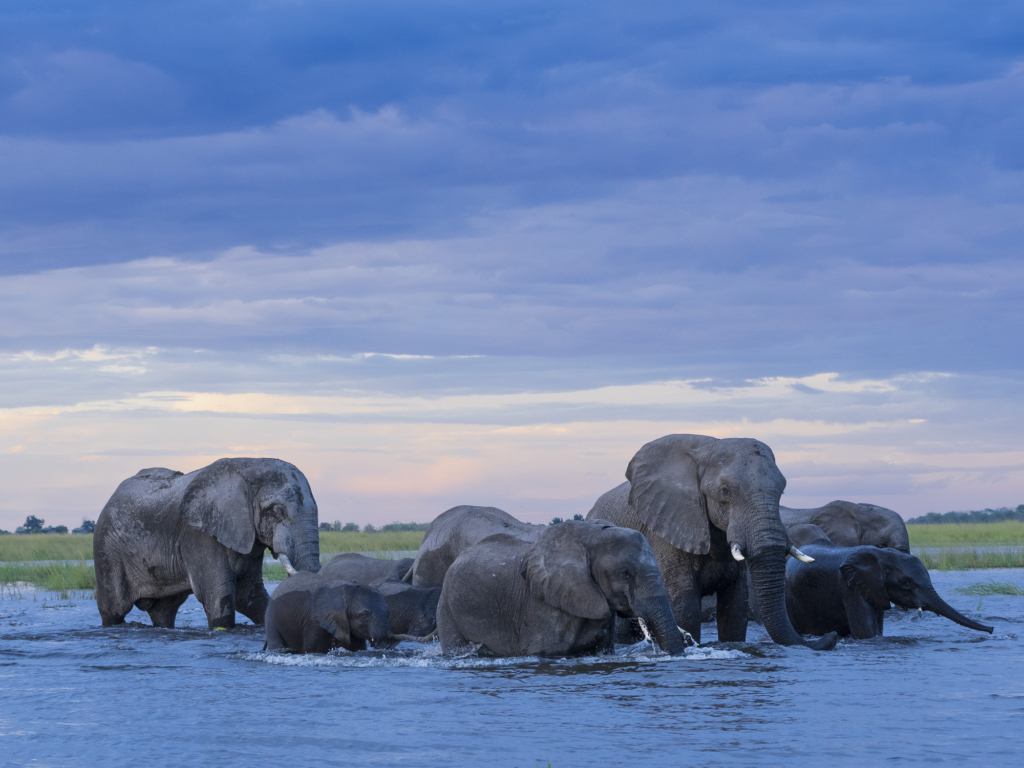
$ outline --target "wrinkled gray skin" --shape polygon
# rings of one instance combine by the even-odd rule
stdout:
[[[368,584],[379,579],[401,580],[410,569],[414,561],[411,557],[398,560],[370,557],[357,553],[343,553],[334,556],[324,568],[330,567],[332,578],[341,579],[361,584]]]
[[[441,589],[416,587],[399,580],[408,570],[414,560],[407,558],[399,561],[382,559],[368,564],[356,559],[375,560],[361,555],[347,553],[333,558],[320,570],[320,575],[327,578],[367,584],[381,592],[388,607],[391,633],[423,637],[431,635],[436,631],[436,613]],[[377,572],[385,572],[385,577],[375,577]]]
[[[374,645],[388,642],[390,637],[388,609],[382,593],[370,587],[327,578],[320,573],[299,572],[283,581],[271,596],[267,610],[265,627],[268,651],[322,654],[339,647],[351,651],[365,650],[368,642]]]
[[[842,547],[835,544],[815,525],[798,525],[789,530],[800,550],[814,559],[814,563],[804,563],[792,558],[786,568],[787,608],[792,624],[799,632],[818,635],[830,632],[861,639],[883,635],[884,613],[893,603],[907,609],[919,608],[933,612],[968,628],[991,633],[994,629],[958,613],[938,595],[923,564],[914,556],[892,549],[884,549],[871,546]]]
[[[98,517],[94,538],[97,603],[104,627],[122,624],[133,605],[148,612],[155,627],[173,627],[178,608],[192,592],[204,607],[210,627],[233,628],[236,610],[262,625],[268,599],[262,576],[264,552],[268,547],[275,557],[284,553],[299,570],[319,570],[318,509],[306,479],[294,465],[275,459],[228,458],[188,474],[161,468],[145,469],[120,484]]]
[[[660,568],[677,624],[700,642],[702,595],[717,594],[717,631],[721,641],[745,641],[748,616],[746,566],[750,568],[751,584],[758,598],[765,627],[774,642],[784,645],[807,645],[818,650],[833,647],[835,635],[808,644],[791,626],[785,607],[785,571],[790,542],[779,516],[779,501],[786,484],[768,445],[749,438],[718,439],[699,435],[669,435],[644,445],[628,464],[625,483],[600,497],[586,519],[600,518],[641,532],[649,542]],[[734,543],[746,559],[739,563],[730,552]]]
[[[612,650],[615,616],[643,618],[659,646],[670,654],[682,654],[685,645],[675,623],[654,555],[645,539],[637,532],[606,524],[571,521],[543,529],[534,543],[499,533],[465,550],[452,565],[445,578],[437,615],[438,632],[443,653],[450,655],[474,650],[498,656],[563,656]]]
[[[877,505],[836,500],[818,508],[806,509],[796,509],[780,506],[780,517],[788,529],[796,525],[807,524],[817,525],[834,544],[850,547],[863,545],[895,549],[910,554],[909,536],[903,519],[894,511]]]
[[[460,554],[471,546],[494,534],[504,534],[532,542],[547,526],[524,523],[505,512],[493,507],[462,505],[448,510],[435,518],[426,532],[412,567],[404,580],[418,587],[441,587],[447,570]]]

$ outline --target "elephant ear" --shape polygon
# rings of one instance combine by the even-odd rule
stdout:
[[[647,528],[677,548],[693,554],[704,555],[710,552],[710,530],[704,497],[700,490],[698,467],[682,435],[670,435],[648,443],[641,448],[629,463],[625,476],[630,482],[629,502]]]
[[[530,594],[548,604],[571,615],[587,619],[597,620],[610,618],[611,614],[607,599],[591,575],[588,552],[580,536],[579,526],[587,523],[567,522],[545,529],[525,555],[521,573],[526,580]]]
[[[189,525],[217,539],[220,543],[241,554],[248,554],[252,550],[256,535],[248,482],[228,464],[218,462],[200,471],[190,483],[179,506],[182,516]]]
[[[869,547],[859,547],[846,557],[840,568],[840,573],[848,586],[867,601],[874,608],[880,610],[888,610],[891,606],[885,585],[885,575],[883,566],[876,556]]]
[[[344,646],[348,646],[352,643],[349,623],[345,603],[337,593],[337,589],[321,587],[312,592],[310,607],[314,618],[323,629],[329,633]]]

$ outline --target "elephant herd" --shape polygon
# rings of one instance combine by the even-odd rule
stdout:
[[[701,640],[702,599],[713,596],[719,641],[744,641],[752,609],[775,643],[830,650],[839,635],[866,638],[882,634],[884,612],[892,605],[929,610],[970,628],[991,633],[993,629],[955,611],[938,596],[922,563],[910,553],[906,528],[898,514],[878,506],[837,501],[816,509],[790,509],[779,505],[786,482],[768,445],[754,439],[670,435],[644,445],[627,465],[626,482],[599,497],[586,518],[547,526],[526,524],[494,507],[459,506],[442,513],[430,524],[416,558],[390,562],[347,553],[320,565],[317,506],[305,477],[292,465],[276,459],[223,459],[188,475],[165,469],[146,469],[120,484],[98,518],[94,540],[97,603],[104,627],[122,624],[133,606],[149,613],[154,626],[173,628],[177,611],[190,593],[202,604],[210,627],[233,628],[236,610],[265,628],[268,650],[308,653],[438,639],[445,655],[473,653],[502,656],[559,656],[600,653],[646,637],[672,655]],[[283,563],[289,575],[268,598],[261,575],[265,550]]]

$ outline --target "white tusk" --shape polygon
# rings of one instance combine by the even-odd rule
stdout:
[[[731,550],[733,558],[737,561],[743,561],[745,558],[742,552],[740,546],[736,543],[731,544]]]
[[[810,563],[814,562],[814,558],[810,557],[803,553],[795,546],[791,546],[789,553],[791,555],[802,562],[806,563]]]
[[[699,645],[690,633],[680,627],[677,626],[678,631],[680,632],[683,638],[684,643],[688,643],[693,646],[699,647]]]
[[[637,617],[637,620],[646,640],[653,643],[653,640],[651,635],[647,628],[646,624],[642,618]]]
[[[295,575],[299,572],[294,568],[289,559],[286,555],[282,553],[278,557],[279,562],[285,569],[289,576]]]

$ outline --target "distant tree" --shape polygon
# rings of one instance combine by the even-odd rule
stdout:
[[[10,532],[2,529],[0,529],[0,535],[11,535]]]
[[[58,525],[56,526],[48,526],[42,529],[41,533],[48,534],[68,534],[68,528],[63,525]]]
[[[366,524],[363,529],[363,533],[364,532],[370,533],[377,532],[377,529],[371,524]]]
[[[319,523],[319,530],[322,532],[327,532],[332,531],[332,527],[330,523],[326,522]]]
[[[358,525],[354,523],[350,522],[345,524],[341,529],[342,532],[357,532],[360,530]]]
[[[16,532],[20,534],[33,534],[43,532],[44,520],[33,515],[29,515],[26,519],[24,525],[18,528]]]
[[[560,517],[555,517],[550,521],[549,525],[556,525],[564,522],[564,520]]]
[[[383,526],[381,530],[388,532],[417,531],[426,531],[429,527],[430,523],[400,523],[394,522]]]
[[[1024,521],[1024,503],[1013,509],[1006,507],[998,509],[989,509],[969,511],[957,511],[942,513],[930,512],[925,515],[907,520],[907,524],[943,524],[990,523],[1008,521]]]
[[[72,530],[72,533],[79,534],[87,534],[94,533],[95,529],[95,521],[91,520],[83,520],[82,525],[79,527]]]
[[[571,518],[575,521],[584,521],[585,519],[583,515],[581,514],[574,514],[573,518]]]

